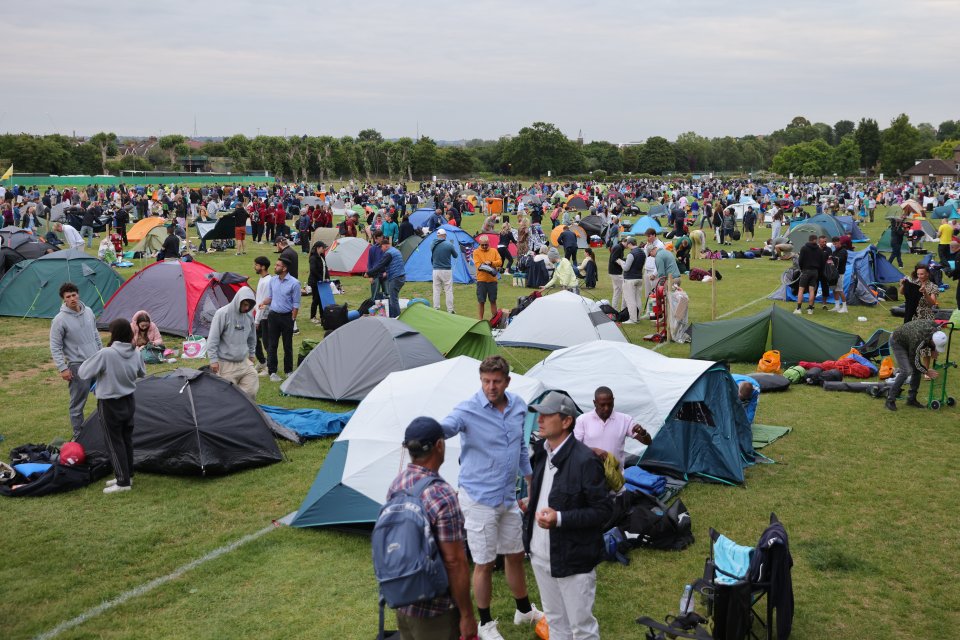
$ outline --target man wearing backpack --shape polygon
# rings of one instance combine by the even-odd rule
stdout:
[[[490,611],[492,596],[492,578],[497,554],[503,554],[507,583],[516,601],[514,625],[534,624],[544,615],[529,601],[523,564],[522,515],[516,497],[516,477],[521,474],[529,485],[532,469],[523,433],[527,406],[522,398],[506,391],[510,381],[508,363],[502,356],[489,356],[483,360],[479,368],[482,389],[456,406],[442,422],[445,437],[449,438],[459,434],[461,446],[459,485],[459,501],[464,514],[468,545],[474,562],[473,585],[480,618],[479,640],[503,640]]]
[[[430,483],[416,497],[407,493],[408,499],[419,500],[443,562],[449,588],[442,594],[427,600],[422,600],[396,609],[398,629],[403,640],[475,638],[479,629],[473,613],[470,594],[469,567],[463,543],[465,539],[464,520],[454,489],[440,477],[438,472],[445,459],[445,434],[437,421],[428,417],[420,417],[413,420],[406,429],[403,444],[410,456],[411,461],[392,483],[387,494],[387,505],[422,482]],[[375,567],[380,578],[381,571],[376,562],[378,550],[375,546]],[[389,533],[382,540],[389,545]],[[410,558],[413,564],[423,558]],[[398,566],[391,560],[390,566]]]

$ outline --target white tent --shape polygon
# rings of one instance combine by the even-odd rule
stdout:
[[[565,390],[583,411],[592,409],[594,393],[597,387],[607,386],[614,392],[616,411],[630,415],[654,436],[673,409],[694,383],[716,363],[702,360],[670,358],[637,345],[602,341],[596,341],[556,351],[530,369],[525,376],[541,381],[545,388]],[[628,450],[635,453],[642,451],[642,445],[628,439]]]
[[[520,346],[553,350],[601,340],[623,343],[628,342],[618,325],[599,309],[599,303],[567,291],[561,291],[536,300],[514,318],[495,340],[500,346]]]
[[[441,420],[460,402],[467,399],[480,389],[478,360],[463,356],[429,365],[392,373],[373,389],[360,404],[345,428],[334,442],[309,492],[291,525],[300,527],[342,525],[375,522],[391,482],[409,461],[402,444],[405,429],[414,418],[425,415]],[[445,462],[440,470],[440,475],[456,488],[458,482],[460,445],[458,436],[447,441]],[[530,402],[545,390],[541,382],[513,373],[508,390]]]

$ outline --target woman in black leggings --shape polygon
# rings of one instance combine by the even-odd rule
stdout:
[[[318,284],[327,281],[329,277],[325,259],[325,253],[327,249],[327,245],[320,240],[312,246],[309,257],[309,274],[307,284],[310,286],[311,294],[310,321],[317,325],[320,321],[317,317],[318,309],[322,314],[322,304],[317,288]]]

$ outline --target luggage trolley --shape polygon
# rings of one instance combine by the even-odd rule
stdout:
[[[667,341],[666,296],[666,278],[659,278],[650,295],[654,301],[652,312],[652,318],[655,322],[655,333],[643,336],[643,340],[659,343]]]
[[[939,328],[947,333],[948,339],[943,363],[934,363],[934,370],[939,371],[940,375],[935,379],[930,381],[930,387],[927,406],[931,409],[935,410],[939,410],[944,404],[949,407],[955,406],[956,402],[955,398],[947,395],[947,389],[948,371],[952,368],[957,368],[958,363],[950,360],[950,350],[953,332],[956,328],[953,323],[946,323]]]

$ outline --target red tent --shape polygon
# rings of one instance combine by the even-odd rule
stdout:
[[[145,310],[162,333],[180,336],[197,335],[207,336],[215,311],[231,301],[239,288],[246,284],[247,277],[233,273],[220,273],[205,265],[197,262],[164,261],[154,263],[134,274],[110,298],[98,320],[98,327],[105,330],[112,320],[119,318],[130,320],[138,310]]]
[[[484,236],[488,237],[491,248],[497,248],[499,243],[499,235],[495,233],[478,233],[474,238],[479,242],[480,238]],[[508,246],[508,250],[511,256],[516,257],[517,253],[517,246],[515,242],[513,242]]]

